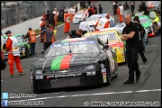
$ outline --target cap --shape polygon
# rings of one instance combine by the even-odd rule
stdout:
[[[9,30],[4,33],[7,34],[11,33],[11,31]]]

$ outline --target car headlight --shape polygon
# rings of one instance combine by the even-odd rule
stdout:
[[[43,79],[43,75],[39,75],[43,73],[43,71],[41,70],[37,70],[36,73],[36,79]]]
[[[90,72],[86,72],[87,77],[88,76],[92,76],[96,75],[96,71],[92,71]]]

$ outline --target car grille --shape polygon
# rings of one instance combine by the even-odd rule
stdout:
[[[60,73],[66,74],[65,73],[69,74],[67,73],[76,73],[85,71],[85,69],[83,68],[76,68],[72,69],[63,70],[59,71],[61,70],[51,71],[46,71],[45,73],[49,74],[47,73],[52,73],[59,74],[57,73],[61,74]]]

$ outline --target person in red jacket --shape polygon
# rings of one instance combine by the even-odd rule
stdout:
[[[6,50],[8,53],[8,63],[10,67],[10,74],[12,78],[14,74],[14,62],[16,62],[16,66],[19,73],[19,76],[24,75],[26,74],[22,72],[24,71],[23,70],[21,65],[20,58],[19,59],[20,54],[18,46],[18,42],[16,38],[12,36],[12,35],[11,31],[8,31],[4,33],[8,36],[8,38],[6,42]]]

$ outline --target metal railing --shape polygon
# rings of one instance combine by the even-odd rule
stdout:
[[[47,10],[54,10],[52,9],[57,8],[58,12],[61,7],[65,7],[66,9],[71,7],[77,4],[80,1],[6,1],[1,1],[1,27],[3,28],[20,23],[21,22],[34,18],[42,16],[44,12],[47,12]]]

